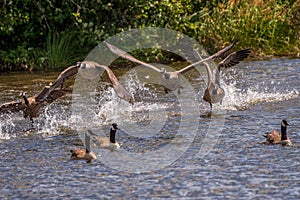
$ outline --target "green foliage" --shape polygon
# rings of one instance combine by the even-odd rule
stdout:
[[[214,52],[235,39],[239,39],[239,47],[251,47],[259,56],[270,55],[300,55],[300,26],[299,22],[300,14],[300,0],[225,0],[214,0],[210,1],[196,0],[183,0],[179,1],[173,0],[138,0],[134,1],[128,0],[96,0],[92,1],[72,0],[61,1],[57,0],[21,0],[7,0],[2,3],[0,11],[0,69],[27,69],[38,68],[43,70],[65,67],[81,59],[100,42],[111,36],[126,30],[135,28],[152,27],[169,28],[183,33],[198,40],[210,53]],[[165,52],[153,49],[145,52],[150,60],[164,60],[173,59]],[[134,52],[139,56],[139,52]]]
[[[78,43],[78,39],[73,34],[68,32],[69,31],[63,32],[60,33],[60,34],[55,31],[52,31],[48,33],[44,50],[41,51],[40,55],[39,55],[43,62],[43,66],[49,69],[65,68],[65,67],[70,65],[76,63],[76,61],[81,60],[83,57],[78,48],[79,47]]]

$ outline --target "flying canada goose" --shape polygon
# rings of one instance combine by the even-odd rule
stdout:
[[[104,148],[120,148],[120,144],[115,140],[115,136],[118,129],[118,125],[115,123],[113,123],[110,129],[110,137],[95,137],[95,143],[97,147]],[[91,131],[90,133],[92,134]]]
[[[116,77],[110,68],[106,66],[98,64],[98,63],[91,61],[84,61],[82,62],[78,62],[77,65],[79,67],[78,69],[78,73],[82,75],[83,77],[87,78],[91,78],[91,79],[95,78],[95,74],[96,76],[98,75],[104,70],[106,70],[107,73],[115,91],[120,98],[125,100],[132,104],[135,102],[134,97],[121,85]]]
[[[179,75],[184,73],[187,72],[192,69],[196,66],[206,61],[214,60],[218,58],[223,57],[225,53],[231,49],[235,44],[237,42],[234,42],[216,53],[204,59],[198,61],[180,70],[173,72],[168,72],[164,69],[159,69],[156,67],[152,65],[139,60],[135,58],[128,53],[104,41],[104,42],[110,50],[111,51],[115,54],[123,58],[131,61],[145,66],[161,74],[160,80],[160,84],[164,87],[166,92],[171,91],[178,89],[178,93],[179,92],[180,86],[180,82]],[[234,56],[236,55],[232,55],[229,59],[236,59]]]
[[[220,82],[220,72],[221,68],[229,68],[237,64],[241,61],[248,57],[250,53],[250,49],[244,49],[230,54],[218,64],[215,74],[215,78],[214,80],[213,75],[209,65],[207,62],[204,62],[208,76],[208,83],[203,96],[203,100],[209,103],[210,105],[211,111],[212,109],[212,104],[218,103],[222,104],[222,101],[225,95],[225,90],[221,87]],[[193,49],[194,53],[193,54],[197,60],[203,60],[199,53],[197,51]]]
[[[0,113],[12,112],[16,112],[23,111],[24,118],[25,118],[29,117],[32,123],[33,122],[33,118],[38,117],[40,113],[40,109],[44,107],[46,105],[51,103],[57,99],[63,97],[67,94],[72,92],[72,90],[62,88],[64,81],[71,76],[77,73],[79,68],[75,66],[71,66],[65,70],[61,72],[57,79],[53,84],[49,86],[45,86],[42,91],[38,94],[34,96],[30,97],[26,97],[25,93],[21,92],[20,95],[24,99],[21,101],[14,101],[2,104],[0,107]],[[61,85],[60,89],[58,86]]]
[[[116,77],[110,68],[92,61],[84,61],[82,62],[77,62],[77,66],[71,66],[64,70],[57,79],[51,86],[49,91],[48,92],[45,96],[46,98],[51,91],[60,86],[62,87],[63,84],[66,79],[78,73],[82,76],[87,79],[93,79],[100,75],[103,71],[103,70],[107,70],[106,71],[115,91],[119,97],[127,101],[132,104],[134,103],[134,97],[121,85]]]
[[[290,145],[292,144],[291,141],[287,135],[287,126],[289,125],[287,121],[287,120],[283,119],[281,125],[281,133],[277,132],[279,131],[273,130],[271,131],[265,135],[263,135],[266,139],[265,145],[266,144],[275,144]]]
[[[69,93],[71,93],[71,90],[63,89],[56,89],[51,91],[47,98],[44,98],[44,95],[48,92],[50,86],[46,86],[40,93],[34,96],[30,97],[26,97],[25,93],[21,91],[20,95],[23,99],[20,101],[14,101],[2,104],[0,107],[0,113],[17,112],[22,111],[25,119],[28,117],[33,124],[33,118],[38,117],[40,113],[40,110],[46,105],[51,103],[57,99],[62,97]],[[43,97],[44,99],[45,100],[41,100]]]
[[[91,151],[91,144],[90,146],[91,137],[89,133],[85,133],[85,144],[86,148],[78,148],[69,151],[73,154],[71,154],[71,159],[74,160],[85,160],[88,162],[86,163],[91,163],[93,159],[98,159],[93,151]]]

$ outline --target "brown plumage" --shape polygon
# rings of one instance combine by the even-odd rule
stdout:
[[[91,151],[91,147],[90,142],[91,141],[90,137],[91,137],[89,133],[86,133],[85,136],[85,144],[86,148],[77,148],[69,151],[72,153],[71,156],[71,160],[86,160],[87,163],[91,163],[93,161],[91,160],[97,159],[97,157],[93,151]]]
[[[49,88],[48,90],[43,93],[43,96],[42,94],[40,99],[39,97],[39,101],[42,101],[48,98],[48,97],[52,92],[54,90],[60,86],[61,90],[63,88],[63,84],[66,80],[72,76],[76,75],[78,72],[78,67],[80,66],[70,66],[60,73],[58,77],[55,81]]]
[[[26,97],[24,93],[22,91],[21,95],[23,99],[22,101],[14,101],[0,105],[0,113],[11,112],[17,112],[22,111],[23,113],[24,118],[25,118],[29,117],[32,123],[33,122],[33,118],[35,118],[39,116],[40,112],[41,109],[46,105],[51,103],[57,99],[63,97],[67,94],[72,92],[72,90],[62,88],[63,84],[65,81],[67,79],[71,76],[75,75],[78,71],[78,67],[74,66],[71,66],[67,68],[67,69],[60,73],[60,74],[54,83],[50,86],[45,86],[42,91],[38,94],[34,96],[30,97]],[[59,88],[57,87],[62,86]]]
[[[207,62],[204,63],[205,65],[208,76],[208,84],[203,96],[203,100],[204,100],[210,104],[211,109],[212,111],[212,104],[219,103],[223,104],[222,103],[222,101],[225,95],[225,92],[220,83],[220,72],[221,68],[228,68],[233,66],[237,64],[241,61],[248,57],[250,53],[250,49],[246,49],[235,52],[234,52],[229,55],[223,60],[219,63],[215,73],[215,79],[213,79],[213,76],[210,67]],[[201,56],[197,53],[199,59],[202,60]]]
[[[263,144],[275,144],[290,145],[292,144],[291,141],[287,135],[287,126],[289,125],[287,121],[286,120],[282,120],[281,127],[281,133],[275,130],[273,130],[269,132],[265,135],[262,135],[266,138],[266,142]]]
[[[156,67],[152,65],[139,60],[135,58],[128,53],[106,42],[105,43],[110,50],[115,54],[123,58],[131,61],[145,66],[161,74],[160,83],[165,89],[166,92],[171,91],[175,91],[177,88],[179,93],[180,85],[180,77],[179,75],[189,71],[199,64],[204,62],[207,61],[214,60],[221,57],[234,46],[235,42],[231,44],[209,57],[202,60],[198,60],[198,61],[180,70],[172,72],[168,72],[164,69],[159,69]]]
[[[120,148],[120,144],[115,140],[115,136],[118,129],[118,128],[116,123],[113,123],[110,129],[110,137],[96,137],[95,139],[95,143],[98,147],[103,148]]]
[[[78,62],[77,66],[79,67],[78,69],[78,73],[82,75],[83,77],[87,78],[91,78],[91,79],[100,74],[104,70],[106,71],[115,91],[119,97],[127,101],[132,104],[134,103],[134,98],[120,83],[110,68],[106,66],[98,64],[98,63],[91,61],[85,61],[81,62]]]
[[[18,112],[22,110],[24,118],[28,118],[28,116],[32,123],[33,122],[33,118],[35,118],[39,116],[40,112],[41,109],[46,105],[51,103],[57,99],[62,97],[69,93],[71,93],[71,90],[63,89],[56,89],[51,92],[50,93],[47,98],[42,99],[49,89],[49,86],[46,86],[40,93],[34,96],[30,97],[25,97],[25,93],[21,92],[20,96],[21,95],[23,99],[20,101],[14,101],[3,104],[0,107],[0,113],[14,112]]]
[[[91,163],[92,161],[93,160],[97,158],[95,154],[93,153],[95,152],[91,152],[84,148],[77,148],[73,150],[71,150],[69,151],[73,154],[71,154],[71,159],[74,160],[85,160],[88,162],[86,163]]]

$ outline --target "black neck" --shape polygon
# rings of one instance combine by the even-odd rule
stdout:
[[[281,126],[281,140],[287,140],[287,127],[282,125]]]
[[[113,130],[111,127],[110,132],[110,142],[112,143],[116,143],[115,138],[116,130]]]
[[[26,96],[24,95],[23,94],[23,98],[24,100],[26,105],[29,105],[29,102]]]

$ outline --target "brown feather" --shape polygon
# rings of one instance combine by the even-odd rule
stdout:
[[[69,151],[73,154],[71,154],[71,159],[74,160],[85,160],[88,162],[86,163],[91,163],[93,159],[96,159],[96,155],[92,152],[87,153],[86,150],[86,149],[81,148],[77,148],[73,150],[71,150]]]

